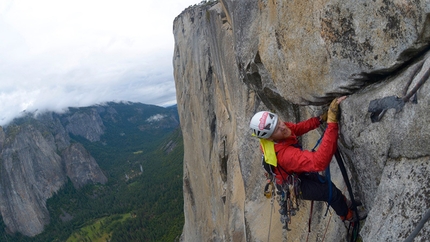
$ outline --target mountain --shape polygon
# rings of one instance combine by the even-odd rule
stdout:
[[[24,117],[17,120],[0,130],[1,165],[0,170],[0,209],[5,230],[10,239],[29,241],[31,236],[36,241],[45,241],[50,238],[58,238],[61,228],[62,236],[70,236],[74,230],[93,220],[107,217],[117,214],[125,214],[135,211],[135,217],[146,206],[148,211],[155,207],[142,197],[147,191],[138,189],[152,189],[164,185],[161,190],[173,190],[177,197],[182,197],[182,187],[176,185],[182,180],[178,175],[182,175],[182,138],[179,126],[177,109],[173,107],[166,108],[138,103],[107,103],[107,104],[81,108],[71,108],[62,114],[49,112],[37,115],[28,114]],[[175,176],[168,182],[163,181],[168,174]],[[146,196],[156,203],[157,198]],[[113,228],[108,234],[112,236]],[[175,187],[169,183],[175,182]],[[176,201],[181,205],[181,199]],[[158,190],[154,194],[159,195]]]
[[[221,0],[202,3],[184,10],[174,21],[173,31],[175,39],[173,62],[177,94],[177,103],[184,140],[184,202],[185,224],[183,232],[184,241],[267,241],[269,236],[271,241],[349,241],[348,227],[332,212],[324,217],[326,205],[316,201],[311,222],[309,226],[310,202],[303,202],[297,215],[291,218],[290,231],[284,230],[280,222],[279,205],[262,196],[266,180],[261,164],[261,153],[258,140],[250,135],[249,122],[256,111],[273,110],[285,121],[298,122],[316,116],[336,97],[344,95],[349,97],[340,105],[341,115],[338,149],[344,161],[355,197],[361,200],[368,212],[368,217],[361,225],[360,235],[363,241],[403,241],[411,234],[430,207],[430,124],[430,83],[428,79],[430,66],[430,10],[428,1],[381,1],[367,0],[297,1]],[[330,166],[333,182],[349,197],[346,186],[334,158]],[[304,148],[311,149],[324,132],[321,128],[302,137],[301,142]],[[415,241],[428,241],[430,237],[428,222],[416,235]]]

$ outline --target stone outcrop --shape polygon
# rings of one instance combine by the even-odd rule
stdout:
[[[103,184],[107,182],[107,178],[100,169],[96,161],[91,155],[81,144],[77,143],[73,143],[67,148],[62,152],[63,163],[65,164],[65,170],[67,175],[71,180],[75,188],[79,188],[89,183],[101,183]]]
[[[408,1],[270,1],[252,0],[244,1],[222,0],[218,2],[202,3],[184,10],[174,21],[175,49],[173,59],[179,113],[184,139],[184,199],[185,225],[183,231],[183,241],[268,241],[280,241],[293,238],[297,241],[306,240],[309,214],[309,203],[304,201],[298,214],[292,218],[291,231],[283,234],[276,205],[274,211],[262,192],[265,181],[260,161],[261,154],[258,148],[258,141],[249,134],[248,122],[256,111],[267,109],[277,112],[285,120],[295,122],[314,116],[336,96],[349,95],[341,106],[341,113],[339,149],[345,161],[353,185],[354,195],[362,200],[369,213],[360,233],[364,241],[402,241],[411,233],[430,205],[428,195],[430,191],[430,130],[429,95],[430,83],[427,72],[430,68],[430,6],[426,0]],[[337,241],[348,236],[345,226],[335,214],[324,217],[325,205],[316,202],[309,240]],[[336,164],[331,165],[333,182],[347,194],[345,186]],[[314,131],[302,138],[303,147],[311,148],[322,131]],[[430,238],[430,229],[425,226],[417,236],[418,241]]]
[[[43,230],[43,226],[49,222],[49,215],[46,206],[46,199],[48,198],[63,185],[67,178],[64,173],[61,158],[56,152],[56,148],[52,134],[44,137],[44,133],[39,130],[32,125],[15,127],[8,129],[7,137],[1,155],[2,162],[0,171],[1,179],[0,208],[4,223],[11,232],[19,232],[31,236],[41,232]]]
[[[104,126],[100,116],[98,114],[97,109],[91,109],[87,112],[77,112],[70,116],[66,118],[66,124],[65,128],[67,132],[71,133],[77,136],[81,136],[93,142],[95,141],[99,141],[101,136],[104,132],[105,127]]]
[[[22,119],[23,123],[11,124],[7,128],[0,130],[1,163],[0,172],[0,209],[3,220],[9,232],[13,233],[19,232],[27,236],[33,236],[42,232],[45,225],[49,223],[50,218],[46,204],[46,200],[62,187],[69,177],[76,189],[88,183],[105,183],[107,179],[94,159],[80,143],[70,143],[70,138],[66,129],[74,130],[87,138],[96,137],[100,135],[97,129],[91,133],[87,127],[99,127],[100,115],[94,111],[92,117],[84,116],[83,120],[77,120],[76,114],[66,120],[76,120],[74,128],[72,122],[63,125],[58,115],[51,113],[46,113],[36,119],[29,117]],[[78,132],[83,129],[88,132]],[[84,121],[87,126],[83,127]]]

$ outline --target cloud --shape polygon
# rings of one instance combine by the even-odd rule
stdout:
[[[9,1],[0,1],[0,31],[3,35],[0,39],[0,100],[0,125],[4,125],[24,111],[61,111],[68,107],[86,106],[109,101],[128,101],[159,105],[171,105],[176,103],[175,86],[173,79],[172,57],[174,44],[172,29],[174,18],[189,6],[199,2],[194,0],[170,0],[166,1],[152,0],[117,0],[113,1],[87,0],[60,1],[52,0],[31,0]]]
[[[152,122],[159,121],[165,118],[166,117],[165,115],[157,114],[155,115],[154,115],[148,118],[146,121],[151,123]]]

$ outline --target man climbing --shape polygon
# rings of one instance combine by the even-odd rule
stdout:
[[[280,185],[287,181],[288,175],[297,174],[300,181],[301,198],[306,200],[323,201],[327,201],[341,219],[351,221],[353,220],[353,211],[348,206],[348,201],[338,188],[331,181],[327,182],[317,172],[325,170],[328,166],[337,148],[338,128],[338,116],[339,104],[347,97],[345,96],[333,100],[326,115],[309,119],[296,124],[282,121],[276,114],[266,111],[256,113],[251,120],[250,127],[255,135],[260,139],[266,162],[274,166],[273,170],[276,175],[276,183]],[[297,137],[317,128],[323,121],[327,121],[327,128],[317,151],[302,150],[298,143]],[[331,182],[332,187],[328,186]]]

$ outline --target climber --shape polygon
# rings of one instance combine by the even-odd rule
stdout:
[[[331,181],[326,182],[322,178],[317,172],[324,171],[329,164],[337,148],[338,126],[338,115],[339,105],[347,96],[343,96],[335,99],[331,103],[328,111],[326,114],[303,121],[296,124],[282,121],[276,114],[266,111],[262,111],[255,114],[251,119],[250,126],[254,135],[260,138],[265,157],[270,160],[268,163],[273,165],[276,176],[276,183],[279,185],[286,181],[287,177],[292,174],[297,174],[300,181],[301,198],[306,200],[323,201],[327,201],[337,214],[344,221],[352,221],[354,214],[349,205],[350,203],[341,192]],[[297,137],[317,128],[323,121],[327,121],[327,128],[317,151],[302,150],[298,143]],[[329,195],[329,182],[332,184],[331,199]]]

